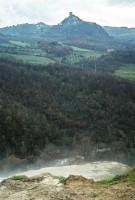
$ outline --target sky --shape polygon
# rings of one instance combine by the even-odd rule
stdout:
[[[15,25],[25,23],[34,23],[43,22],[47,24],[52,25],[60,23],[65,17],[67,17],[69,12],[73,12],[77,16],[85,21],[94,22],[101,25],[116,26],[121,27],[119,26],[135,27],[135,0],[0,0],[0,27]]]

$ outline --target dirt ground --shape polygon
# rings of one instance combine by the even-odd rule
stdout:
[[[22,180],[15,180],[7,179],[3,181],[0,185],[0,200],[135,200],[135,187],[132,183],[128,182],[120,182],[107,185],[102,185],[97,182],[94,182],[91,178],[91,180],[85,178],[81,176],[75,176],[71,175],[66,179],[61,178],[63,177],[55,177],[50,174],[41,174],[43,175],[33,177],[31,178],[27,178],[27,177]]]

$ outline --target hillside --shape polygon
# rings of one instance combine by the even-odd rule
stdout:
[[[43,41],[47,41],[65,43],[71,46],[76,46],[82,48],[86,48],[91,50],[106,51],[107,49],[124,50],[131,49],[135,49],[135,44],[134,29],[123,28],[107,27],[103,27],[93,22],[88,22],[84,21],[72,13],[68,13],[70,15],[61,22],[56,25],[48,25],[42,22],[35,24],[21,24],[14,26],[0,28],[0,33],[7,35],[8,34],[9,36],[13,38],[10,40],[17,40],[27,42]]]
[[[95,23],[86,22],[80,19],[76,16],[72,14],[67,18],[57,25],[52,27],[46,34],[48,39],[59,41],[71,41],[78,40],[78,41],[86,39],[85,40],[85,41],[90,40],[105,40],[109,39],[109,36],[103,28]]]
[[[109,35],[107,33],[101,26],[94,23],[86,22],[80,19],[76,16],[72,14],[67,18],[57,25],[50,26],[43,23],[33,24],[22,24],[15,26],[0,28],[0,33],[13,35],[12,36],[14,37],[27,39],[31,37],[36,38],[43,38],[47,40],[56,41],[65,41],[84,40],[85,38],[85,41],[90,40],[98,40],[100,41],[109,39]]]
[[[122,40],[124,41],[125,39],[125,41],[134,42],[135,44],[135,28],[119,27],[113,27],[105,26],[104,28],[109,35]]]
[[[31,37],[37,38],[41,37],[41,34],[45,33],[50,27],[50,26],[43,23],[31,24],[25,23],[27,24],[21,24],[14,26],[7,27],[1,28],[0,27],[0,32],[4,34],[12,35],[12,39],[13,37],[17,38],[16,37],[21,39],[26,38],[33,38]]]
[[[135,51],[125,50],[123,51],[113,51],[109,53],[104,54],[98,57],[88,58],[84,60],[83,60],[83,64],[85,67],[86,68],[90,68],[88,69],[99,71],[113,73],[121,67],[123,66],[127,66],[127,71],[128,69],[128,64],[130,69],[130,65],[132,65],[133,70],[133,74],[132,74],[134,77],[135,63]],[[82,63],[82,61],[75,64],[78,65],[81,67]]]
[[[0,42],[1,44],[10,40],[11,38],[11,36],[9,35],[5,35],[1,33],[0,34]]]
[[[60,156],[66,150],[75,151],[82,155],[91,159],[93,150],[96,154],[97,149],[111,149],[111,154],[114,151],[120,151],[125,152],[135,148],[135,137],[134,133],[135,127],[135,87],[134,83],[113,76],[108,74],[96,73],[63,65],[57,63],[49,65],[45,67],[20,63],[13,59],[1,58],[0,63],[1,74],[0,75],[1,92],[0,109],[1,124],[0,157],[2,158],[14,155],[20,158],[26,158],[30,156],[37,156],[42,155],[44,159],[55,158]],[[122,157],[121,159],[126,159]]]

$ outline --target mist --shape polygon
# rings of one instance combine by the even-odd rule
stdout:
[[[79,155],[77,151],[67,151],[67,150],[61,154],[62,155],[57,158],[50,158],[46,159],[41,156],[30,160],[30,157],[28,160],[24,159],[20,159],[13,156],[9,157],[11,158],[6,158],[0,161],[0,182],[4,179],[14,175],[21,174],[25,175],[29,177],[30,176],[38,175],[42,173],[50,173],[53,175],[58,176],[62,176],[67,177],[71,174],[76,175],[81,175],[87,178],[92,178],[96,180],[104,179],[104,178],[108,177],[112,177],[123,172],[129,170],[134,164],[135,166],[135,150],[130,151],[126,152],[113,152],[109,150],[111,149],[97,149],[96,152],[92,151],[89,156],[85,156],[81,154],[80,153]],[[108,169],[110,170],[109,175],[108,173]]]

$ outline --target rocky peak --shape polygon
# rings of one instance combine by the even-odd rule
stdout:
[[[84,21],[79,18],[80,17],[75,16],[72,12],[70,12],[68,17],[63,20],[59,25],[77,25],[82,23]]]

